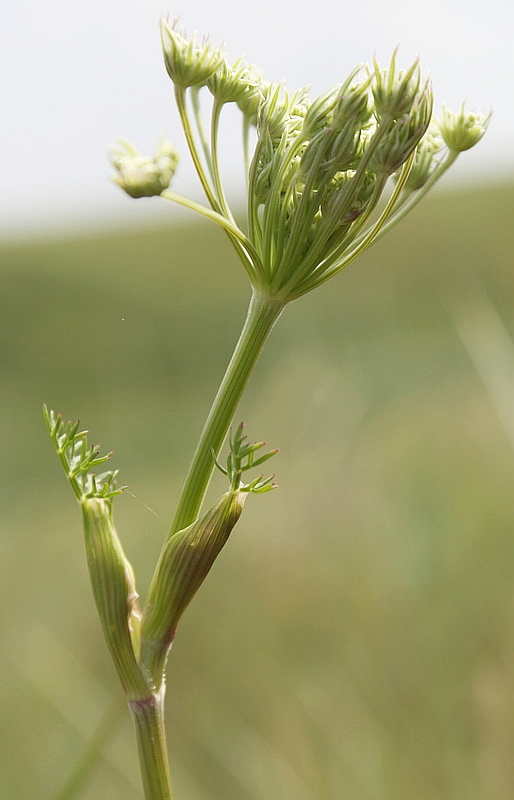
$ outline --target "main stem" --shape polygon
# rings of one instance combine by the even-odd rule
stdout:
[[[188,526],[197,518],[214,466],[212,451],[218,454],[251,373],[273,326],[283,310],[285,303],[273,296],[260,294],[254,290],[250,303],[246,320],[234,352],[207,419],[182,490],[170,535]]]
[[[164,682],[161,691],[141,700],[129,701],[129,706],[134,721],[145,800],[173,800],[167,751],[164,721]]]
[[[235,411],[252,371],[273,326],[280,315],[285,303],[270,295],[264,295],[254,291],[250,303],[244,326],[204,427],[183,488],[170,534],[186,527],[196,519],[214,467],[212,452],[219,453]],[[141,771],[146,800],[172,800],[170,776],[166,747],[163,711],[165,683],[161,676],[152,676],[161,690],[156,694],[129,702],[135,725]],[[144,658],[145,650],[142,646],[141,668],[150,669]]]

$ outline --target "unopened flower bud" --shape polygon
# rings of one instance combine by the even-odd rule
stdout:
[[[137,696],[146,692],[147,688],[138,667],[136,659],[140,613],[132,568],[124,553],[112,521],[112,500],[96,497],[87,497],[81,502],[87,559],[93,593],[104,635],[125,691],[129,695]]]
[[[440,152],[444,145],[442,138],[436,130],[432,128],[426,132],[417,147],[414,161],[405,185],[405,189],[409,191],[415,191],[423,187],[435,169],[440,163],[436,155]]]
[[[182,88],[205,85],[209,78],[225,63],[225,56],[222,48],[218,48],[205,39],[201,44],[197,43],[195,35],[188,39],[183,30],[179,31],[176,28],[176,22],[170,25],[167,18],[161,18],[161,38],[164,57],[167,72],[174,83]]]
[[[237,106],[243,114],[246,119],[250,121],[254,125],[256,125],[259,108],[262,99],[270,84],[266,81],[262,79],[258,79],[259,73],[252,65],[251,69],[255,71],[256,81],[253,87],[248,83],[248,89],[237,101]]]
[[[337,85],[332,87],[309,104],[302,127],[302,133],[306,139],[311,139],[331,125],[334,118],[334,108],[340,96],[341,86]]]
[[[373,168],[378,172],[389,176],[401,167],[417,146],[426,132],[431,122],[433,105],[433,96],[429,79],[422,90],[418,92],[411,103],[409,112],[402,115],[389,124],[383,119],[379,125],[376,134],[378,145],[372,157]],[[383,125],[387,125],[385,135],[383,129]]]
[[[354,82],[347,86],[348,81],[344,84],[337,98],[337,102],[335,107],[334,122],[336,126],[343,125],[348,119],[352,119],[356,127],[363,128],[369,122],[372,112],[372,106],[369,91],[369,87],[371,83],[371,75],[369,77],[356,83]]]
[[[270,139],[275,144],[281,141],[285,144],[297,137],[302,128],[310,103],[307,89],[300,89],[291,96],[280,84],[270,84],[267,88],[259,107],[258,120],[258,134]]]
[[[323,215],[333,228],[333,220],[337,220],[338,228],[347,226],[356,220],[366,209],[373,196],[376,183],[376,176],[370,172],[365,172],[353,191],[348,190],[353,181],[357,180],[355,170],[349,170],[337,174],[332,181],[331,190],[323,207]]]
[[[405,115],[396,121],[394,125],[388,133],[380,142],[372,156],[371,163],[373,170],[378,174],[389,176],[398,170],[411,154],[421,139],[426,130],[422,127],[414,125],[409,116]]]
[[[129,698],[140,698],[148,695],[148,687],[138,666],[140,612],[132,568],[124,553],[113,524],[112,513],[112,499],[122,492],[124,488],[116,486],[116,472],[108,471],[98,474],[90,470],[106,462],[111,454],[101,456],[97,447],[88,447],[87,432],[80,430],[79,423],[64,422],[61,414],[56,414],[44,406],[44,417],[54,446],[82,510],[87,558],[92,588],[104,635],[124,689]]]
[[[240,106],[245,104],[245,99],[250,97],[259,101],[260,97],[259,89],[260,79],[260,74],[256,68],[245,63],[240,57],[232,66],[225,60],[219,68],[208,80],[207,85],[214,97],[220,102],[225,103],[235,102]],[[254,112],[256,113],[256,106]]]
[[[123,139],[119,139],[119,145],[111,148],[109,153],[111,162],[116,169],[118,174],[112,177],[113,181],[119,185],[127,194],[134,198],[157,196],[167,189],[176,170],[179,158],[174,145],[162,138],[156,155],[152,157],[141,155],[131,143]]]
[[[480,141],[487,129],[491,117],[491,113],[486,116],[484,114],[467,112],[463,103],[460,112],[452,112],[443,107],[441,120],[438,122],[440,133],[445,143],[451,152],[462,152],[471,148]]]
[[[173,641],[180,618],[207,575],[240,516],[247,494],[239,491],[229,491],[200,518],[190,526],[172,535],[163,548],[149,591],[141,627],[141,654],[152,675],[156,675],[164,665],[169,648]]]
[[[372,89],[374,97],[374,107],[376,116],[379,121],[384,115],[396,119],[405,114],[409,114],[420,87],[420,71],[417,59],[407,71],[396,69],[396,52],[395,50],[388,69],[382,70],[375,59]]]

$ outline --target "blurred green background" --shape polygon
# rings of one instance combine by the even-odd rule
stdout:
[[[236,420],[245,420],[249,436],[281,449],[274,461],[279,490],[250,499],[230,541],[180,625],[168,670],[168,732],[177,800],[507,800],[514,798],[514,253],[514,186],[506,185],[436,194],[336,280],[286,309],[267,346]],[[56,799],[92,736],[105,741],[79,796],[85,800],[137,800],[141,795],[132,729],[100,631],[88,584],[79,512],[43,426],[42,402],[83,423],[104,449],[115,449],[114,464],[131,490],[115,503],[115,521],[144,596],[197,436],[243,320],[249,293],[244,275],[222,234],[210,226],[193,224],[5,246],[0,250],[1,572],[3,633],[0,660],[0,716],[1,722],[0,797],[14,800]],[[210,490],[212,498],[225,489],[219,475]]]

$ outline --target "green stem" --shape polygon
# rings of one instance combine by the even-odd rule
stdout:
[[[222,194],[222,200],[218,200],[214,189],[211,185],[202,164],[191,126],[187,110],[185,89],[175,86],[175,97],[188,147],[198,176],[208,201],[214,213],[227,222],[220,222],[249,275],[253,286],[258,278],[260,260],[258,256],[254,266],[252,259],[257,255],[254,246],[248,242],[241,243],[241,233],[235,224],[232,214]],[[204,135],[199,106],[197,102],[194,108],[198,130],[207,163],[208,170],[213,177],[218,170],[217,155],[210,153]],[[192,201],[186,203],[183,198],[167,190],[160,195],[193,208]],[[218,174],[215,178],[217,190],[221,190],[221,181]],[[197,204],[199,212],[205,215],[207,210],[199,210],[203,207]],[[198,99],[193,91],[193,102]],[[222,206],[223,201],[225,205],[225,211]],[[215,103],[214,110],[218,107]],[[220,106],[217,112],[219,116]]]
[[[145,800],[172,800],[171,781],[167,753],[164,720],[164,684],[160,693],[154,694],[149,698],[129,702],[129,707],[134,721]]]
[[[208,179],[202,164],[191,128],[189,117],[187,111],[185,90],[175,85],[175,98],[186,140],[196,171],[209,203],[214,210],[220,213],[220,207]]]
[[[204,129],[199,99],[200,87],[191,87],[191,90],[190,90],[194,116],[197,130],[205,160],[211,179],[214,175],[212,159]]]
[[[169,200],[185,207],[220,225],[226,232],[239,255],[253,285],[257,283],[263,268],[258,254],[252,243],[248,238],[237,226],[231,219],[189,198],[169,189],[162,191],[160,197],[166,200]]]
[[[229,220],[235,224],[232,214],[226,199],[221,178],[218,155],[218,138],[220,118],[221,112],[224,104],[215,99],[213,104],[211,124],[211,149],[213,169],[213,176],[214,184],[218,199],[223,213]]]
[[[262,295],[254,291],[251,300],[246,320],[238,342],[204,427],[183,488],[171,530],[170,535],[186,527],[196,519],[214,467],[212,449],[217,456],[225,438],[231,421],[249,378],[266,340],[286,303],[275,296]]]

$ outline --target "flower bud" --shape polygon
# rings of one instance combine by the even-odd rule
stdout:
[[[173,641],[180,618],[207,575],[240,516],[247,495],[243,492],[230,490],[200,518],[188,527],[176,533],[169,538],[162,551],[149,591],[141,625],[141,660],[154,678],[162,671],[170,647]]]
[[[395,122],[390,131],[382,139],[373,153],[370,163],[373,170],[379,175],[389,176],[398,170],[411,154],[423,136],[425,129],[415,125],[408,116],[404,115]]]
[[[337,98],[337,103],[335,108],[334,123],[337,126],[345,124],[346,120],[352,119],[356,128],[363,128],[368,124],[372,113],[372,108],[370,100],[369,87],[371,83],[371,76],[368,77],[355,83],[346,81],[341,89]],[[357,73],[356,69],[350,77]]]
[[[268,84],[265,88],[258,108],[257,125],[258,142],[254,156],[254,167],[252,171],[252,194],[257,203],[264,203],[268,197],[271,187],[279,174],[283,193],[287,193],[287,187],[296,174],[299,164],[297,144],[303,142],[302,126],[310,103],[306,88],[299,90],[291,96],[281,85]]]
[[[361,142],[363,130],[367,128],[370,122],[371,112],[369,93],[370,78],[356,83],[355,78],[361,70],[359,66],[350,75],[344,84],[334,87],[312,103],[307,110],[301,133],[305,140],[309,140],[301,156],[301,176],[303,181],[307,183],[307,175],[314,170],[315,174],[309,178],[310,185],[317,189],[326,184],[338,173],[347,171],[355,167],[360,157],[362,146]]]
[[[310,105],[305,116],[302,132],[306,139],[310,139],[323,130],[332,126],[336,129],[347,126],[349,121],[353,121],[354,127],[360,129],[367,123],[371,115],[371,109],[369,91],[371,80],[370,76],[356,79],[362,71],[362,64],[354,69],[343,83],[334,86],[314,100]]]
[[[82,509],[87,560],[93,593],[103,631],[125,692],[130,696],[143,696],[148,690],[137,664],[136,657],[140,612],[132,568],[124,553],[112,521],[112,500],[96,497],[87,497],[81,503]]]
[[[487,129],[492,114],[486,115],[479,113],[466,112],[463,103],[460,112],[452,112],[443,107],[442,114],[442,119],[438,122],[440,133],[445,143],[451,152],[462,152],[471,148],[480,141]]]
[[[189,40],[183,31],[176,30],[176,21],[171,26],[166,18],[161,18],[161,39],[166,69],[174,84],[181,88],[185,88],[195,86],[199,87],[205,85],[210,77],[224,64],[225,58],[222,48],[217,48],[206,39],[201,44],[197,44],[195,34]]]
[[[378,145],[374,149],[370,163],[377,173],[389,176],[399,169],[415,149],[426,132],[431,122],[433,106],[433,97],[430,80],[428,80],[422,90],[417,93],[410,105],[409,112],[397,117],[391,117],[382,119],[377,128],[375,135]],[[373,148],[373,139],[370,139],[369,146]]]
[[[405,114],[409,114],[420,87],[420,71],[417,59],[407,71],[396,69],[396,49],[393,54],[389,68],[385,70],[381,69],[375,59],[374,65],[375,69],[372,88],[374,99],[375,115],[379,121],[384,115],[396,119]]]
[[[340,96],[341,86],[337,85],[332,87],[314,100],[310,104],[306,112],[302,128],[302,133],[306,139],[311,139],[331,125],[334,118],[334,108]]]
[[[437,155],[441,150],[444,145],[443,141],[438,132],[431,127],[423,137],[417,147],[414,161],[405,185],[405,189],[409,191],[415,191],[423,187],[436,168],[440,163]]]
[[[257,106],[260,99],[259,87],[261,78],[260,74],[256,67],[247,65],[240,57],[232,66],[225,60],[219,68],[207,81],[208,88],[216,99],[222,103],[236,102],[240,108],[246,104],[253,107],[253,117],[258,107],[253,105],[257,98]]]
[[[132,144],[126,140],[120,138],[119,145],[111,148],[109,153],[111,162],[119,173],[111,178],[116,183],[128,194],[134,198],[157,196],[167,189],[176,170],[179,158],[178,153],[171,143],[162,138],[155,157],[142,156]]]
[[[310,103],[307,89],[300,89],[291,96],[280,84],[270,84],[267,88],[259,107],[257,128],[259,136],[269,137],[275,146],[282,141],[285,145],[297,137],[302,128]]]
[[[357,180],[356,172],[351,170],[337,174],[332,181],[326,201],[323,206],[323,216],[335,231],[334,221],[337,221],[337,229],[346,228],[360,216],[366,209],[373,196],[377,178],[373,172],[365,172],[356,185],[354,191],[348,192],[348,185]]]
[[[236,101],[238,107],[243,114],[245,118],[251,122],[251,124],[256,125],[259,108],[261,102],[264,94],[267,90],[270,84],[262,79],[258,81],[256,77],[256,82],[253,88],[248,83],[248,90]],[[258,74],[257,69],[254,73]],[[254,69],[252,65],[251,69]]]

